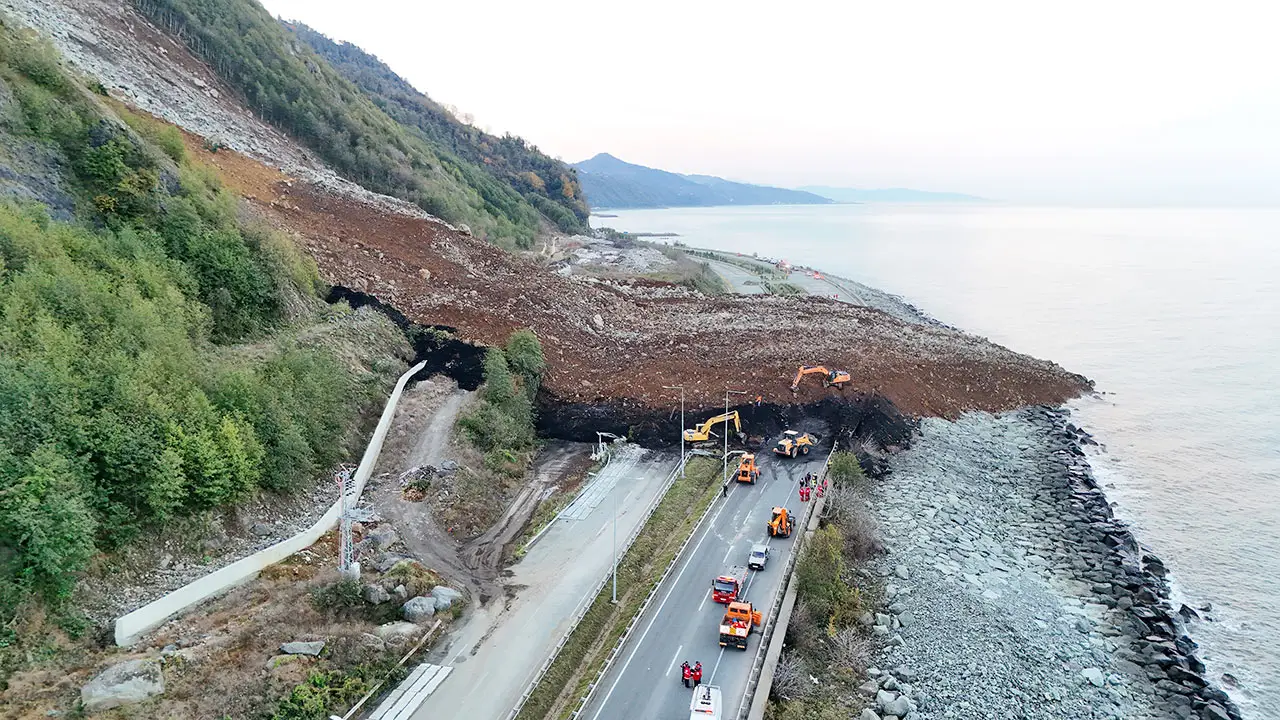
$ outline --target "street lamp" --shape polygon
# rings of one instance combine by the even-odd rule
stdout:
[[[727,474],[727,462],[728,454],[727,450],[728,430],[728,418],[726,417],[725,421],[724,436],[723,476],[722,487],[727,487],[728,483]],[[729,395],[734,394],[747,395],[747,391],[730,390],[726,386],[725,397],[725,415],[727,416],[729,411]]]
[[[617,565],[616,542],[617,499],[616,495],[617,483],[615,480],[615,486],[609,490],[612,498],[612,574],[612,603],[617,604]],[[618,435],[597,431],[598,441],[602,448],[604,445],[604,439],[606,436],[614,439],[618,439]]]
[[[663,386],[663,389],[679,390],[681,399],[681,413],[680,428],[679,432],[681,440],[681,458],[680,463],[681,477],[685,478],[685,442],[684,438],[685,416],[685,409],[684,390],[683,386]]]

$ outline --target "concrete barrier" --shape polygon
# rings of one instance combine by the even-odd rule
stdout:
[[[198,579],[116,619],[114,631],[115,643],[122,646],[134,643],[143,635],[173,617],[254,577],[262,570],[313,544],[325,533],[336,525],[340,509],[336,500],[334,505],[308,529]],[[397,404],[407,384],[426,365],[425,361],[414,366],[401,376],[389,398],[353,478],[358,498],[375,467],[387,433],[394,417]]]

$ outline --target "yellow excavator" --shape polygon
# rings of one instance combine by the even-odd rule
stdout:
[[[791,390],[795,392],[803,378],[807,375],[821,373],[824,387],[835,386],[840,389],[843,384],[850,381],[851,377],[848,372],[840,370],[829,370],[823,366],[800,366],[791,386]]]
[[[704,442],[710,438],[712,429],[716,424],[732,422],[735,432],[741,434],[741,429],[738,411],[733,411],[714,416],[693,428],[684,430],[684,441],[689,442]]]

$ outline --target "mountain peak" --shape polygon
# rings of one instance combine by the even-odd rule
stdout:
[[[681,207],[732,205],[815,204],[831,203],[829,199],[807,192],[733,182],[709,175],[683,175],[625,162],[607,153],[600,153],[574,165],[591,206],[598,208]]]

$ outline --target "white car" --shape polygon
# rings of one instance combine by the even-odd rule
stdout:
[[[765,567],[769,557],[769,551],[767,545],[763,544],[754,544],[751,549],[747,565],[751,570],[762,571]]]
[[[721,720],[721,692],[719,686],[701,685],[694,689],[690,709],[690,720]]]

